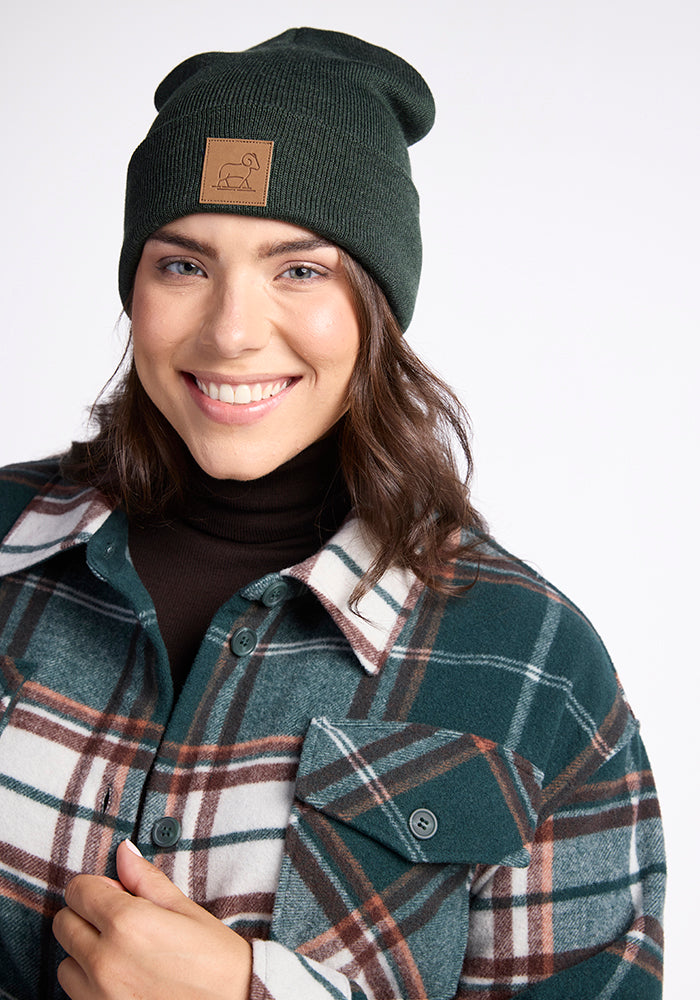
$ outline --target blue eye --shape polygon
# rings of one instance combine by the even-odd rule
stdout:
[[[167,263],[163,269],[175,274],[185,276],[195,276],[204,274],[201,268],[193,262],[185,260],[178,260]]]
[[[283,273],[283,277],[289,277],[294,280],[308,280],[316,277],[323,276],[321,272],[309,266],[301,265],[296,265],[289,268]]]

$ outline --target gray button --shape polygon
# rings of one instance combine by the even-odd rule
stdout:
[[[437,831],[438,823],[436,816],[432,811],[426,808],[420,808],[413,811],[410,816],[408,822],[411,833],[418,839],[429,839],[433,837]]]
[[[177,818],[171,817],[164,817],[154,822],[151,832],[151,839],[155,846],[165,848],[174,846],[179,840],[181,836],[181,826]]]
[[[257,645],[258,640],[256,632],[252,629],[248,627],[241,627],[234,632],[230,641],[230,647],[234,655],[241,657],[249,654],[254,650]]]
[[[281,579],[270,584],[264,592],[261,598],[261,602],[267,607],[272,607],[280,603],[286,599],[289,593],[289,587],[287,583]]]

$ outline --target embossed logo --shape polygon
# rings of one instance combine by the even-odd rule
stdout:
[[[211,137],[207,139],[200,192],[200,203],[213,204],[266,206],[273,147],[273,142],[264,140],[232,139]]]

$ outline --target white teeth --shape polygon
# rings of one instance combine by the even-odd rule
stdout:
[[[250,386],[246,384],[237,385],[235,392],[235,404],[246,404],[251,402],[252,395]]]
[[[272,396],[277,395],[281,390],[287,383],[285,382],[276,382],[268,385],[263,389],[263,398],[268,398]]]
[[[213,382],[207,383],[195,378],[195,382],[200,390],[211,399],[235,405],[255,402],[272,397],[280,393],[290,383],[289,379],[268,383],[256,383],[252,384],[242,383],[235,385],[228,383],[217,384]]]

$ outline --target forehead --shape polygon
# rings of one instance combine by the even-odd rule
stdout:
[[[164,239],[169,242],[178,237],[216,246],[234,244],[239,246],[258,245],[291,244],[310,248],[326,246],[331,247],[336,245],[309,229],[281,220],[243,216],[230,213],[196,213],[179,218],[162,226],[152,234],[146,241]]]

